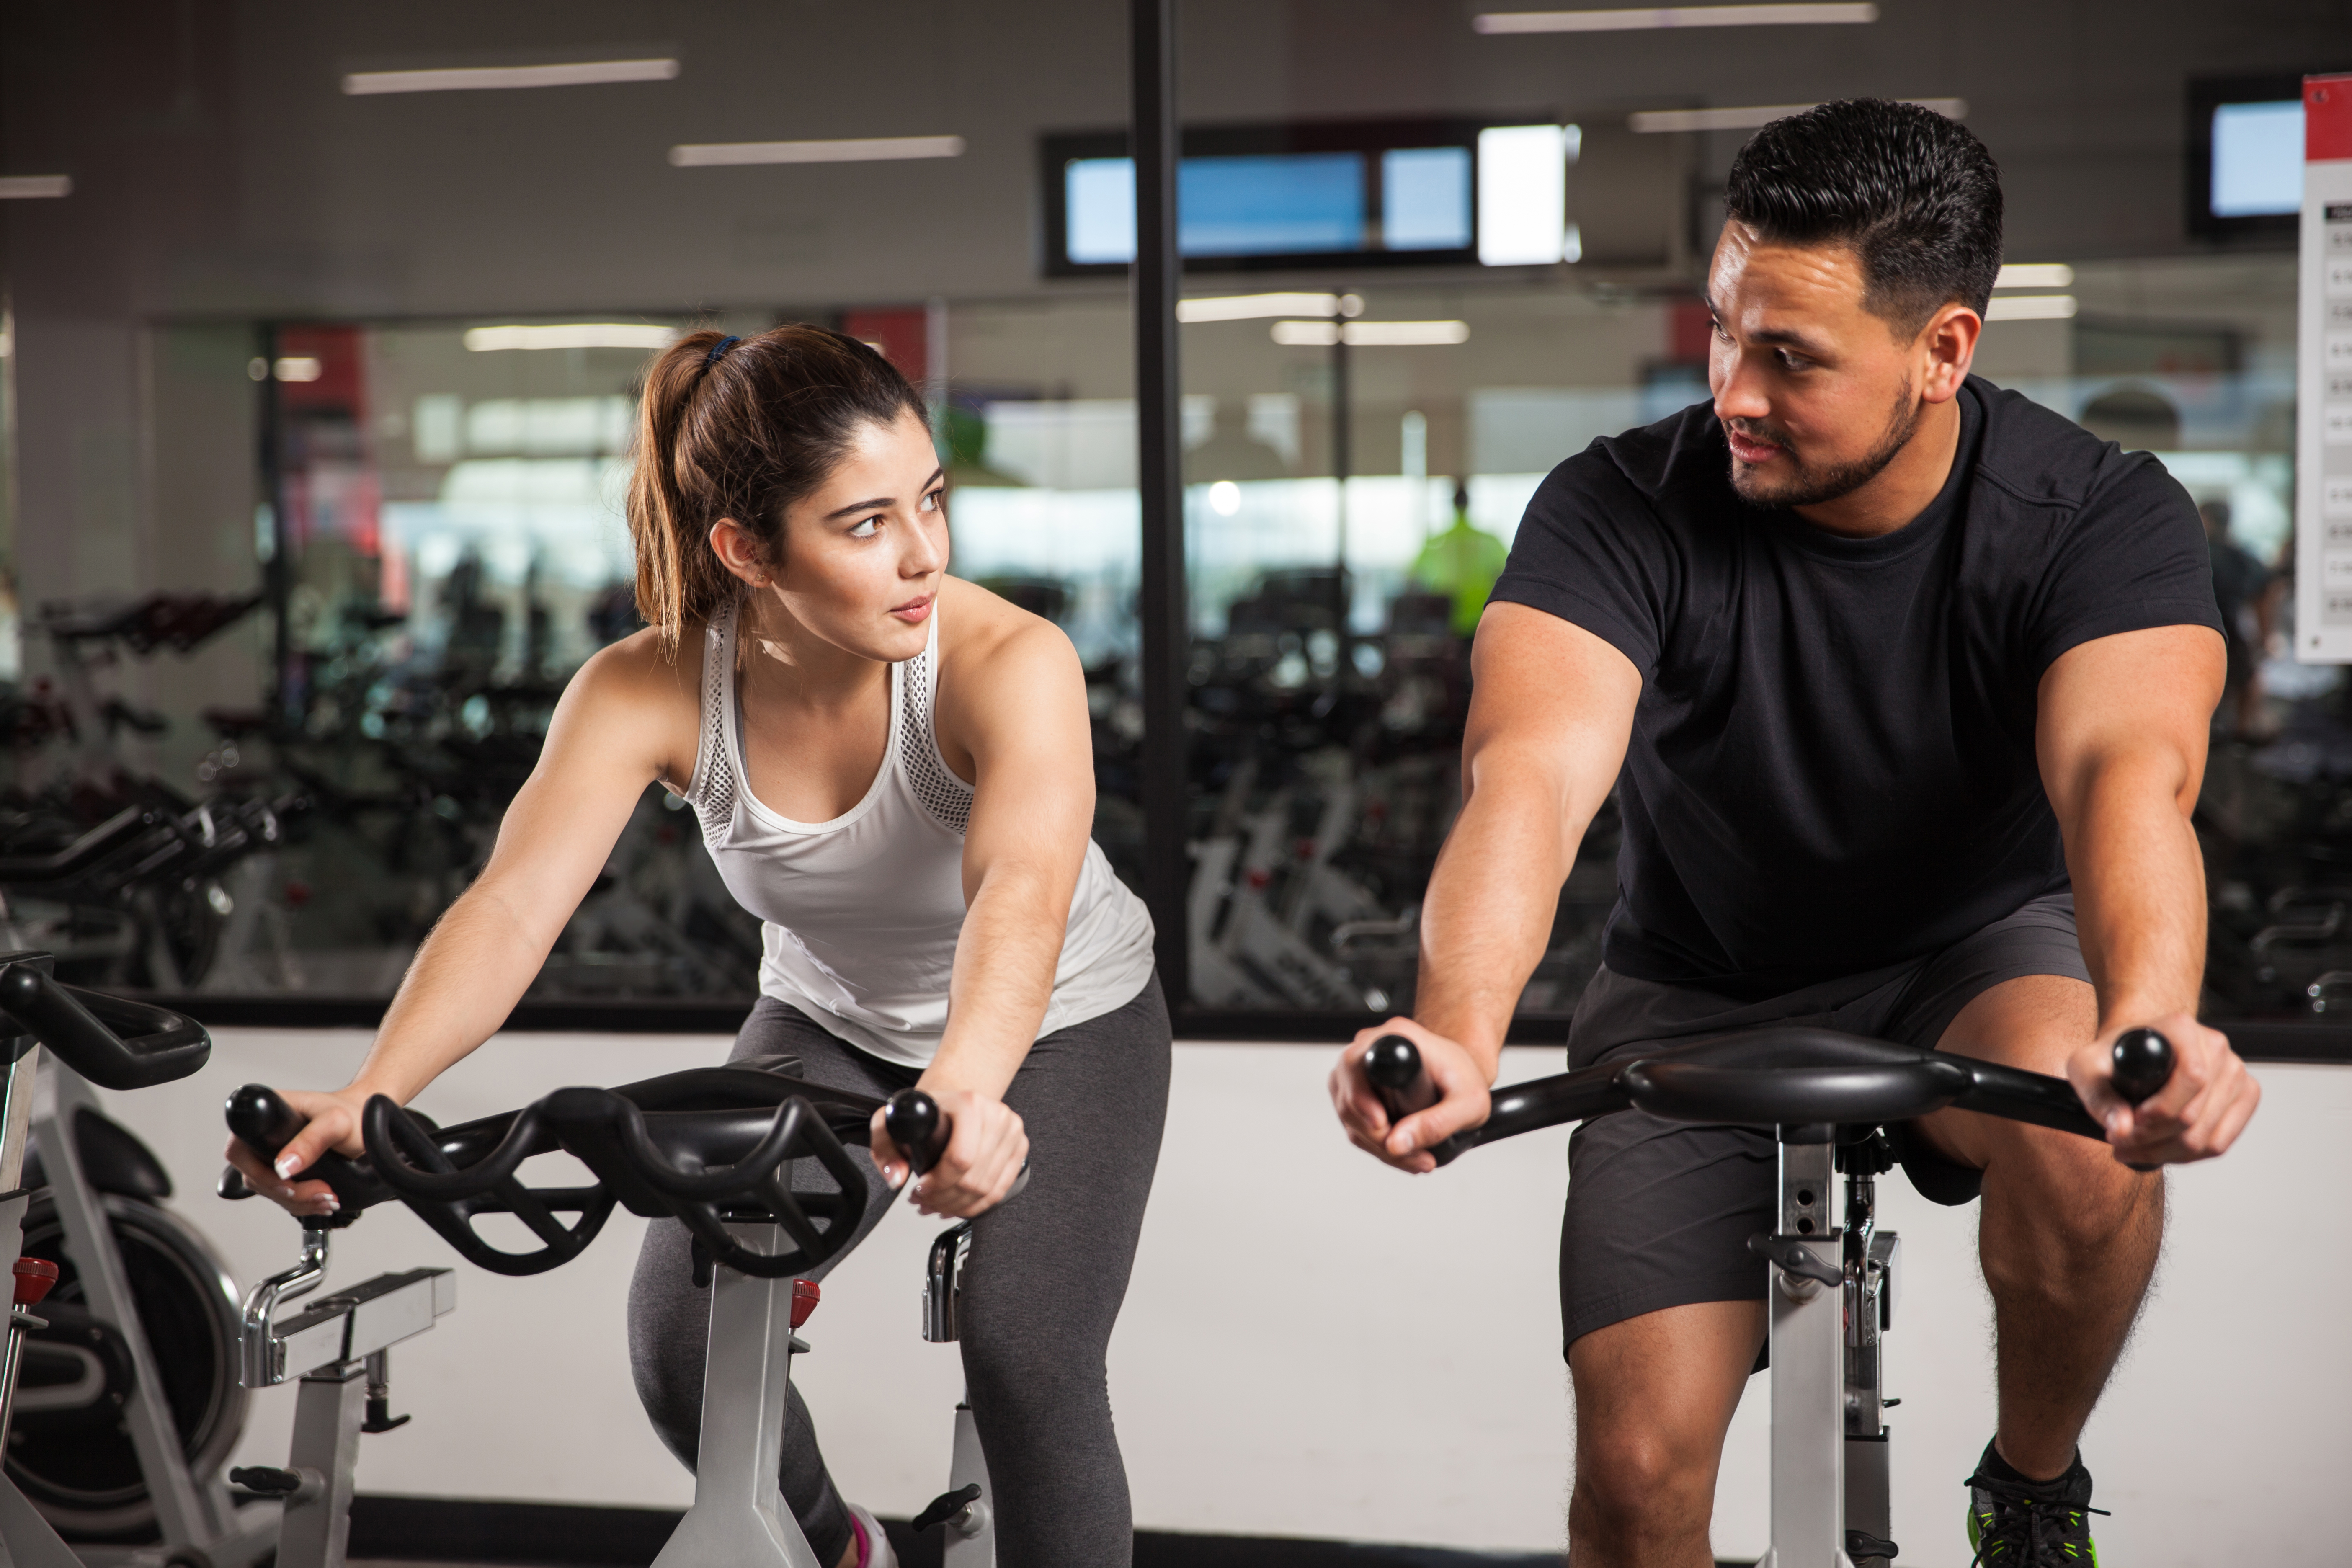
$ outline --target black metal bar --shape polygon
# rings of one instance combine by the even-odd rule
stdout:
[[[1180,412],[1181,377],[1175,307],[1181,279],[1177,231],[1177,167],[1180,153],[1175,91],[1174,0],[1130,0],[1131,139],[1136,172],[1137,252],[1133,275],[1141,552],[1139,621],[1144,729],[1140,788],[1146,824],[1144,896],[1157,929],[1156,954],[1160,980],[1171,1004],[1181,1006],[1189,994],[1186,907],[1189,760],[1184,719],[1188,627]]]
[[[1334,592],[1335,630],[1344,655],[1350,608],[1347,568],[1349,524],[1349,487],[1352,466],[1351,375],[1344,311],[1337,311],[1333,318],[1334,339],[1331,362],[1332,459],[1336,488],[1337,528]],[[1343,657],[1334,679],[1344,679],[1345,660]]]
[[[289,622],[294,564],[290,559],[291,523],[289,517],[285,419],[275,374],[279,332],[275,323],[262,323],[256,333],[261,374],[255,378],[260,404],[258,455],[263,492],[270,508],[271,555],[263,567],[263,588],[273,622],[270,710],[273,721],[296,721],[292,675],[293,649]]]

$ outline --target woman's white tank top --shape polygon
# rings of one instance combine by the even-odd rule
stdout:
[[[763,921],[762,993],[797,1006],[850,1043],[885,1060],[921,1068],[935,1056],[948,1018],[950,973],[965,910],[961,865],[973,792],[942,760],[934,733],[939,615],[935,603],[926,650],[889,669],[893,719],[884,761],[863,799],[832,821],[811,824],[788,819],[755,799],[748,786],[737,684],[737,607],[715,615],[704,633],[701,737],[688,794],[718,871],[737,900]],[[1116,877],[1099,847],[1089,841],[1073,899],[1052,994],[1040,1036],[1118,1009],[1141,992],[1153,970],[1153,928],[1144,906]]]

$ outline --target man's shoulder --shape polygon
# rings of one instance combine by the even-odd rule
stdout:
[[[2127,452],[2023,394],[1971,374],[1966,385],[1982,409],[1983,429],[1976,459],[1976,476],[2010,501],[2037,510],[2077,511],[2119,484],[2161,477],[2161,464],[2146,452]]]
[[[1561,520],[1590,515],[1623,520],[1627,501],[1638,502],[1654,516],[1668,521],[1697,501],[1720,500],[1727,489],[1727,457],[1710,404],[1700,402],[1649,425],[1593,440],[1585,449],[1557,465],[1539,488],[1530,512]]]

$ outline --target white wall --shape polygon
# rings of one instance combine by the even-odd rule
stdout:
[[[1346,1147],[1325,1110],[1323,1047],[1181,1045],[1167,1142],[1129,1302],[1112,1350],[1112,1389],[1141,1526],[1541,1550],[1557,1546],[1570,1464],[1570,1414],[1557,1338],[1554,1260],[1566,1131],[1486,1149],[1433,1179],[1396,1176]],[[2352,1338],[2340,1330],[2352,1269],[2342,1197],[2352,1186],[2352,1072],[2270,1066],[2264,1110],[2238,1152],[2175,1177],[2174,1228],[2156,1300],[2084,1447],[2112,1518],[2098,1531],[2111,1557],[2144,1568],[2342,1563],[2336,1473],[2352,1446]],[[500,1279],[471,1269],[404,1210],[375,1213],[337,1239],[336,1282],[426,1262],[457,1266],[459,1310],[394,1358],[395,1406],[417,1415],[412,1427],[366,1441],[361,1483],[368,1491],[683,1506],[691,1485],[646,1429],[626,1381],[622,1312],[638,1223],[620,1214],[581,1261],[538,1279]],[[932,1223],[895,1215],[830,1282],[797,1369],[845,1491],[886,1511],[908,1512],[943,1486],[956,1357],[919,1340],[917,1287]],[[1959,1485],[1990,1430],[1990,1322],[1973,1258],[1973,1211],[1933,1209],[1897,1178],[1882,1184],[1882,1215],[1906,1236],[1903,1310],[1888,1348],[1895,1437],[1896,1530],[1907,1568],[1954,1568],[1966,1562]],[[220,1243],[241,1283],[292,1259],[294,1226],[274,1210],[210,1198],[226,1092],[248,1079],[296,1086],[338,1082],[364,1045],[360,1034],[224,1029],[205,1073],[110,1105],[154,1145],[184,1186],[178,1206]],[[616,1082],[719,1058],[725,1043],[713,1038],[525,1035],[502,1037],[435,1087],[422,1106],[446,1121],[509,1108],[562,1082]],[[1753,1557],[1766,1543],[1764,1401],[1759,1384],[1738,1417],[1716,1510],[1717,1553]],[[238,1462],[281,1462],[291,1395],[264,1394]],[[1513,1050],[1507,1079],[1557,1071],[1556,1052]],[[924,1411],[910,1429],[889,1413]]]

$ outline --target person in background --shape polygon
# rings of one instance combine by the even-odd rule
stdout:
[[[1454,517],[1449,528],[1429,538],[1415,560],[1409,574],[1417,587],[1452,599],[1451,627],[1457,637],[1468,637],[1475,633],[1491,591],[1508,561],[1508,548],[1501,540],[1475,527],[1470,521],[1467,485],[1457,480],[1453,500]]]
[[[2208,542],[2215,595],[2225,637],[2226,666],[2224,695],[2216,718],[2240,738],[2263,739],[2269,731],[2261,669],[2275,628],[2277,598],[2273,574],[2252,553],[2231,538],[2231,509],[2227,500],[2210,500],[2198,507]]]

